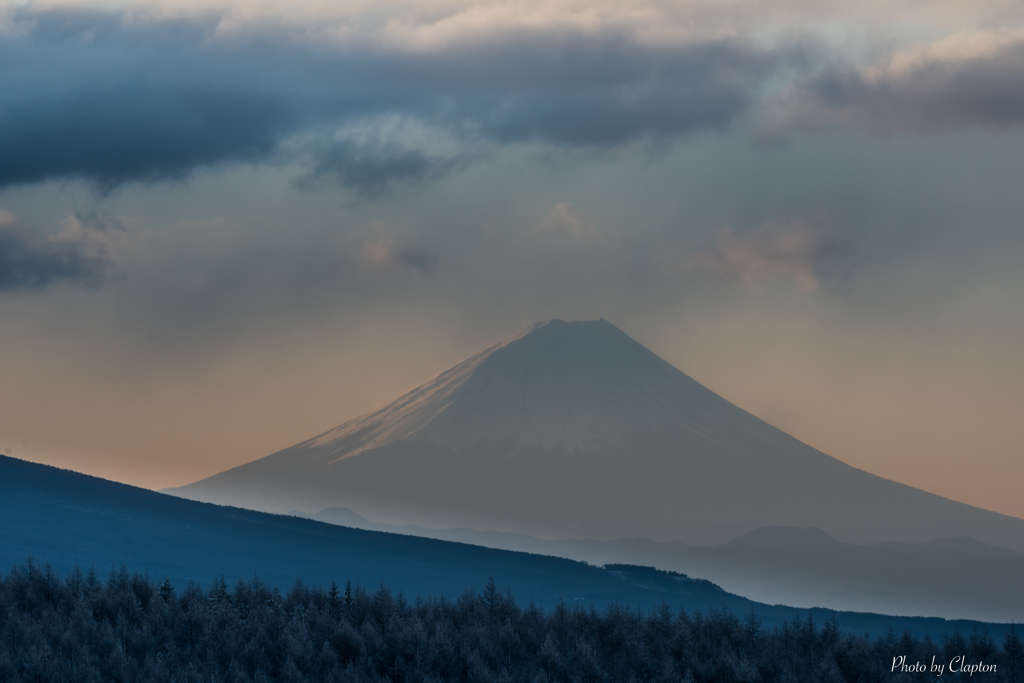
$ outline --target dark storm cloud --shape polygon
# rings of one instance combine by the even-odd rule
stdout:
[[[827,70],[798,90],[793,91],[782,103],[782,118],[788,126],[827,127],[848,127],[883,132],[922,131],[959,127],[1003,127],[1024,124],[1024,40],[1015,40],[998,45],[980,54],[923,55],[908,63],[869,71],[843,66]]]
[[[623,32],[587,33],[553,30],[510,34],[485,46],[456,47],[425,65],[432,77],[459,92],[458,108],[443,112],[449,119],[499,142],[538,141],[567,146],[613,146],[647,136],[672,136],[703,128],[723,128],[745,114],[759,96],[762,84],[782,65],[798,61],[798,50],[767,51],[732,38],[675,47],[645,46]]]
[[[234,160],[261,159],[273,150],[277,139],[295,123],[292,100],[275,91],[274,81],[260,83],[255,74],[238,74],[244,55],[212,46],[210,22],[175,22],[126,25],[118,14],[76,10],[38,12],[22,9],[15,13],[20,21],[30,23],[27,34],[6,39],[0,53],[4,67],[0,80],[4,98],[0,108],[0,186],[36,182],[53,178],[87,178],[103,190],[128,181],[182,177],[194,168]]]
[[[0,225],[0,292],[13,291],[40,290],[58,281],[70,281],[87,284],[95,284],[105,275],[110,265],[107,259],[88,244],[76,239],[45,240],[39,239],[30,232],[13,225]]]
[[[21,7],[11,11],[13,31],[0,48],[0,187],[54,179],[83,178],[105,192],[125,182],[181,178],[196,168],[234,162],[276,161],[294,154],[311,161],[307,178],[331,176],[365,194],[380,193],[393,181],[414,181],[442,175],[466,162],[465,153],[438,154],[406,144],[370,145],[336,141],[325,149],[295,149],[295,137],[318,140],[346,126],[386,114],[410,117],[467,145],[475,142],[540,142],[564,146],[611,146],[646,137],[672,136],[696,129],[726,127],[749,111],[764,82],[787,57],[731,38],[674,47],[649,46],[621,31],[589,32],[555,29],[509,32],[475,43],[459,42],[425,53],[321,40],[274,28],[218,34],[216,17],[185,20],[149,21],[112,12]]]

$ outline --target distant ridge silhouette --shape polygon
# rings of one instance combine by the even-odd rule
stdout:
[[[855,469],[801,442],[729,402],[669,364],[604,319],[593,321],[539,323],[468,359],[384,407],[282,451],[169,492],[183,497],[265,510],[314,512],[327,507],[345,507],[378,522],[518,532],[545,538],[598,538],[641,537],[661,541],[733,538],[758,527],[817,527],[841,541],[860,543],[894,541],[917,543],[966,535],[986,543],[1024,551],[1024,520],[962,504]]]

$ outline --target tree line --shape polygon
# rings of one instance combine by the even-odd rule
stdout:
[[[569,607],[563,600],[547,611],[532,603],[520,606],[509,590],[501,591],[492,580],[479,592],[468,590],[458,596],[409,597],[383,586],[373,589],[349,583],[324,589],[297,582],[285,593],[256,579],[238,581],[232,589],[219,577],[206,590],[193,582],[179,592],[168,581],[158,582],[122,567],[113,569],[105,581],[77,567],[63,577],[31,560],[0,577],[0,683],[71,682],[343,682],[348,683],[477,682],[574,683],[707,682],[864,683],[931,680],[1024,681],[1024,647],[1015,627],[998,643],[984,630],[965,634],[955,631],[922,638],[892,631],[878,637],[843,631],[835,618],[818,624],[811,618],[766,628],[754,613],[738,616],[723,608],[675,612],[666,605],[647,611],[613,603],[604,609]],[[970,675],[947,671],[942,674],[892,671],[893,659],[901,655],[908,664],[959,661],[995,665],[996,671]]]

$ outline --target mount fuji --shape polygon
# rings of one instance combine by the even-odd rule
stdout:
[[[541,538],[609,539],[639,537],[664,542],[733,538],[759,527],[816,527],[847,543],[924,542],[961,536],[1024,552],[1024,520],[966,505],[856,469],[803,443],[718,396],[604,320],[568,322],[555,319],[535,326],[470,358],[378,410],[291,447],[192,484],[165,492],[192,499],[276,512],[343,507],[380,522],[521,533]]]

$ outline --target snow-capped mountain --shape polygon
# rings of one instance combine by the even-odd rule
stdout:
[[[948,500],[853,468],[799,441],[723,399],[604,320],[540,323],[470,358],[377,411],[349,421],[310,440],[171,492],[182,497],[272,511],[346,507],[379,522],[522,532],[544,538],[595,538],[642,537],[661,541],[725,539],[762,526],[817,527],[846,542],[923,541],[966,535],[988,543],[1024,551],[1024,521]]]

